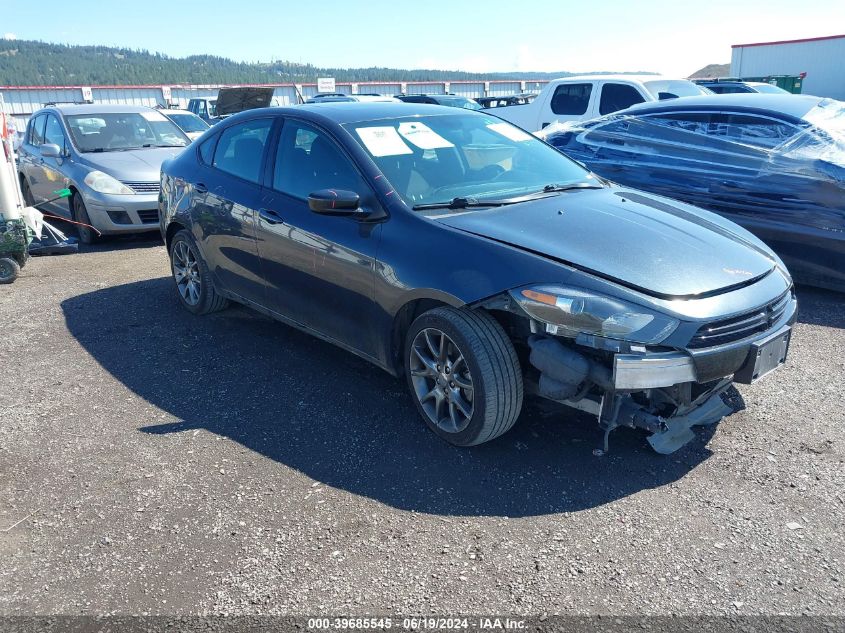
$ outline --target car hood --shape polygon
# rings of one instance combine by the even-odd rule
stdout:
[[[438,216],[436,220],[448,226],[544,256],[659,298],[687,298],[707,296],[752,283],[775,269],[777,259],[766,247],[743,229],[713,214],[682,203],[637,191],[608,188],[600,190],[575,190],[548,198],[481,211]],[[555,280],[537,278],[536,282],[550,282]]]
[[[274,92],[274,88],[248,87],[241,87],[239,88],[221,88],[218,93],[216,104],[216,115],[219,117],[235,114],[249,109],[269,107],[271,103]]]
[[[128,181],[159,181],[162,162],[177,155],[185,148],[179,147],[167,148],[146,148],[137,150],[105,152],[99,153],[89,152],[82,154],[80,161],[90,167],[104,172],[119,180]]]

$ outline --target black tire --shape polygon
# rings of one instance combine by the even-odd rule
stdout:
[[[90,225],[91,223],[82,196],[78,193],[74,193],[72,201],[72,214],[74,221],[84,224]],[[99,235],[91,228],[79,224],[75,225],[80,242],[88,245],[96,243],[99,239]]]
[[[195,244],[190,232],[186,230],[180,230],[172,239],[169,252],[171,264],[171,271],[179,300],[183,307],[194,314],[201,315],[213,313],[225,309],[229,304],[228,300],[215,291],[208,268]],[[195,299],[192,292],[186,291],[178,276],[180,269],[180,259],[185,251],[189,252],[196,265],[196,269],[191,276],[194,281],[198,281]]]
[[[404,350],[404,363],[407,382],[416,406],[429,428],[446,441],[458,446],[474,446],[491,440],[507,432],[515,423],[522,409],[523,397],[523,379],[518,357],[508,336],[496,320],[486,312],[448,307],[439,307],[424,313],[413,322],[407,334]],[[442,368],[446,373],[436,378],[414,348],[423,340],[429,344],[428,349],[434,352],[425,333],[439,332],[446,335],[452,350],[465,361],[469,374],[460,378],[472,386],[472,390],[448,389],[457,386],[449,381],[447,365]],[[438,397],[435,405],[430,402],[426,405],[422,401],[433,393],[444,378],[448,382],[441,387],[452,394],[452,398],[471,392],[471,415],[462,417],[463,426],[456,423],[452,408],[453,399],[446,398],[449,415],[444,415],[441,423],[435,422],[434,417],[439,417],[441,401]],[[424,396],[419,395],[430,386],[434,388]],[[464,397],[464,405],[469,404],[469,398]]]
[[[0,260],[0,284],[10,284],[16,280],[20,272],[20,266],[17,261],[9,257],[2,257]]]
[[[24,203],[28,207],[32,207],[35,203],[35,201],[31,191],[31,189],[25,177],[22,176],[20,180],[21,180],[21,191]]]

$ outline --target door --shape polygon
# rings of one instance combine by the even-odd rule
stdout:
[[[601,95],[599,103],[599,115],[605,115],[625,109],[646,100],[637,88],[629,84],[609,82],[604,82],[601,87]]]
[[[37,186],[33,188],[33,192],[39,199],[44,200],[55,198],[58,190],[63,189],[66,185],[66,179],[62,169],[68,158],[68,144],[64,130],[56,114],[48,114],[44,134],[44,145],[51,144],[58,146],[61,154],[59,157],[41,157],[41,170],[42,178]],[[62,198],[49,205],[66,217],[70,217],[70,210],[68,204],[69,198]]]
[[[255,238],[255,220],[261,197],[261,178],[267,145],[274,118],[266,117],[251,120],[227,127],[222,133],[208,139],[199,147],[200,166],[194,178],[193,209],[192,215],[197,226],[203,254],[219,287],[249,301],[263,303],[264,286]]]
[[[373,298],[374,267],[381,224],[347,217],[318,215],[309,209],[306,199],[310,193],[322,189],[337,189],[354,191],[360,195],[362,209],[381,210],[372,190],[343,150],[326,132],[300,121],[288,119],[281,129],[272,160],[272,174],[257,222],[257,237],[266,286],[268,308],[322,335],[369,356],[375,356],[376,340],[374,329],[376,308]]]
[[[587,114],[590,110],[593,88],[593,84],[589,82],[582,83],[564,83],[556,87],[547,106],[542,112],[540,125],[541,129],[556,121],[560,122],[590,118]]]
[[[47,118],[47,114],[40,114],[31,120],[27,129],[24,140],[19,149],[19,155],[20,169],[24,176],[34,202],[40,202],[44,200],[37,192],[44,189],[44,183],[46,179],[43,168],[43,160],[40,153],[40,147],[44,142],[44,130]]]

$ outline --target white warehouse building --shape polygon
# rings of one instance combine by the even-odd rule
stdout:
[[[806,72],[801,93],[845,100],[845,35],[830,36],[796,40],[732,45],[731,77],[757,77],[775,75],[799,75]]]

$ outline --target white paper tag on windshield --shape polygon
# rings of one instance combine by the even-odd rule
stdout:
[[[141,116],[148,121],[167,121],[166,117],[158,112],[152,111],[150,112],[140,112]]]
[[[529,140],[533,137],[527,133],[507,123],[496,123],[487,125],[487,128],[513,141],[520,142]]]
[[[426,125],[420,122],[404,122],[399,125],[398,132],[404,139],[421,149],[425,150],[447,148],[455,147],[452,143],[439,135]]]
[[[413,152],[402,139],[395,128],[391,126],[378,126],[376,127],[366,127],[356,128],[356,132],[359,136],[369,151],[376,157],[380,157],[412,154]]]

